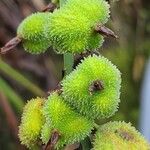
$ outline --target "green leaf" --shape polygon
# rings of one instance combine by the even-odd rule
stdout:
[[[24,105],[22,98],[18,95],[16,93],[5,81],[5,80],[0,77],[0,91],[4,93],[7,97],[10,103],[13,104],[18,111],[21,112]]]
[[[30,91],[34,94],[38,96],[45,96],[45,94],[38,86],[33,83],[28,79],[16,70],[10,66],[1,59],[0,60],[0,71],[4,73],[11,78],[16,81],[21,85]]]

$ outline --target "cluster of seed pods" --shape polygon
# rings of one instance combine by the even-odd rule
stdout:
[[[43,144],[47,144],[54,134],[58,139],[57,143],[55,143],[55,149],[61,150],[66,145],[72,144],[83,140],[90,135],[95,125],[95,121],[98,119],[102,119],[107,118],[113,115],[117,110],[119,102],[121,78],[119,70],[107,59],[102,56],[91,55],[86,58],[78,65],[74,71],[73,71],[60,82],[62,86],[61,90],[55,91],[50,94],[47,99],[38,98],[30,100],[25,106],[20,127],[19,128],[19,135],[21,142],[29,148],[32,148],[41,140]],[[145,150],[149,149],[149,145],[135,128],[128,124],[124,122],[110,122],[101,126],[100,126],[95,136],[93,146],[93,150],[120,150],[120,148],[124,150],[127,148],[131,148],[135,150],[138,148]]]
[[[76,142],[79,142],[89,135],[94,127],[95,120],[100,119],[107,118],[113,115],[117,110],[119,102],[121,78],[119,70],[107,59],[102,56],[91,55],[86,58],[78,65],[74,71],[73,71],[61,81],[62,89],[61,87],[61,92],[56,91],[50,94],[47,100],[40,99],[40,105],[39,102],[39,98],[29,101],[26,106],[23,114],[22,121],[19,132],[20,138],[23,144],[25,144],[30,148],[32,144],[34,145],[38,138],[41,138],[43,143],[47,143],[55,130],[61,135],[56,145],[58,149],[63,147],[65,145],[72,144]],[[35,124],[36,119],[40,121]],[[32,132],[36,129],[39,130],[36,132]],[[33,126],[34,130],[32,131],[32,126]],[[41,122],[41,116],[43,117]],[[32,134],[32,136],[29,135]]]
[[[64,53],[68,52],[73,53],[79,53],[84,52],[87,50],[93,50],[100,47],[104,41],[103,36],[96,31],[97,24],[104,25],[108,21],[109,17],[109,4],[104,0],[68,0],[64,6],[59,9],[56,9],[53,13],[49,12],[41,12],[33,14],[28,17],[22,22],[18,28],[17,32],[17,36],[22,40],[23,46],[25,50],[33,54],[37,54],[45,52],[50,46],[59,53]]]
[[[38,98],[32,99],[25,105],[19,129],[19,136],[21,143],[32,149],[41,141],[43,144],[47,144],[54,135],[57,140],[55,144],[55,149],[62,149],[66,145],[81,141],[91,134],[95,124],[95,119],[102,119],[111,117],[117,111],[120,100],[121,74],[117,67],[111,63],[108,59],[100,55],[99,56],[92,54],[82,60],[80,64],[68,75],[61,81],[61,92],[57,90],[53,92],[46,98]],[[60,9],[56,9],[53,13],[49,12],[41,12],[35,13],[26,18],[19,26],[17,32],[17,37],[12,42],[16,40],[16,44],[21,41],[25,50],[33,54],[37,54],[45,52],[51,45],[57,53],[82,53],[88,50],[92,51],[100,47],[104,41],[103,34],[116,37],[113,32],[103,26],[108,20],[110,16],[109,5],[105,0],[67,0],[65,4]],[[133,137],[124,134],[121,128],[123,125],[127,132],[131,125],[125,123],[115,122],[101,127],[96,136],[93,150],[110,149],[110,150],[114,148],[114,140],[116,139],[115,143],[120,138],[124,138],[128,141],[135,139],[137,140],[141,140],[141,145],[144,145],[143,139],[133,130]],[[108,144],[105,144],[105,131],[115,139],[113,139],[109,135]],[[114,127],[109,131],[111,124]],[[145,142],[145,146],[143,149],[148,147]],[[126,140],[121,142],[125,144]],[[131,145],[136,146],[133,142]],[[8,47],[9,43],[4,48]]]

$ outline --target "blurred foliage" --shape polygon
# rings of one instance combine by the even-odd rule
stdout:
[[[21,97],[6,83],[4,79],[0,78],[0,91],[4,93],[4,95],[8,97],[8,101],[9,99],[11,104],[12,102],[12,106],[13,104],[16,110],[17,109],[20,113],[22,111],[23,105],[23,101]]]
[[[25,77],[13,68],[11,67],[6,63],[1,60],[0,61],[0,68],[1,72],[2,72],[6,75],[10,77],[14,80],[20,83],[21,85],[29,90],[34,94],[38,96],[44,96],[45,94],[42,90],[33,83],[31,82],[33,81],[30,81]]]
[[[119,111],[113,118],[115,120],[122,120],[129,121],[138,127],[139,111],[139,103],[140,87],[142,80],[145,65],[150,53],[150,10],[150,0],[109,0],[112,12],[111,15],[111,20],[108,25],[119,35],[119,40],[107,39],[104,45],[100,52],[108,58],[115,64],[116,64],[122,73],[122,86],[121,101]],[[0,138],[0,149],[9,149],[13,150],[20,149],[25,149],[20,145],[12,128],[11,124],[17,120],[18,123],[23,104],[30,98],[38,96],[46,96],[48,91],[53,90],[61,79],[62,75],[63,61],[62,55],[56,55],[51,49],[44,54],[36,56],[25,53],[21,45],[14,50],[0,57],[0,93],[5,96],[0,96],[0,100],[2,100],[0,107],[0,134],[2,138]],[[46,1],[40,0],[1,0],[0,3],[0,46],[2,46],[15,35],[16,29],[21,20],[33,12],[41,10],[46,5]],[[14,113],[14,117],[9,117]]]

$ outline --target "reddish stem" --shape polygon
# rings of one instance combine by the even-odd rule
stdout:
[[[17,37],[15,37],[5,44],[4,47],[0,48],[0,52],[1,54],[5,54],[7,52],[11,50],[19,44],[22,40],[21,38],[16,36]]]
[[[95,31],[100,34],[104,36],[116,38],[118,38],[118,36],[110,29],[102,25],[98,24],[95,28]]]

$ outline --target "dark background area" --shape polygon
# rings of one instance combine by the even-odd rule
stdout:
[[[122,72],[122,78],[121,101],[119,111],[111,118],[108,120],[123,120],[131,123],[138,128],[139,118],[139,105],[141,85],[144,73],[145,65],[149,57],[150,51],[150,0],[125,0],[115,1],[109,1],[111,6],[111,19],[107,25],[109,27],[116,32],[120,39],[115,40],[110,38],[107,38],[102,48],[98,49],[100,53],[111,60]],[[0,150],[8,150],[24,149],[20,145],[17,136],[17,132],[23,106],[27,100],[38,96],[45,97],[49,91],[54,89],[62,78],[63,62],[63,56],[57,54],[50,48],[46,53],[39,55],[32,55],[24,51],[21,44],[14,49],[4,55],[0,55]],[[17,27],[22,20],[29,15],[34,12],[42,10],[48,2],[41,0],[0,0],[0,47],[1,47],[12,38],[16,35],[16,31]]]

